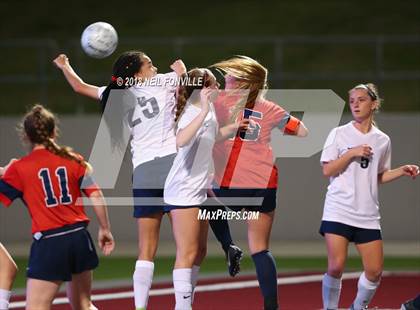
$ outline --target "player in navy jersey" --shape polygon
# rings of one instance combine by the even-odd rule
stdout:
[[[11,163],[0,180],[0,202],[6,206],[10,205],[14,199],[20,198],[25,203],[31,217],[33,241],[27,271],[27,309],[49,309],[62,282],[69,281],[67,294],[74,309],[95,309],[90,299],[92,272],[98,265],[98,257],[91,237],[86,228],[90,220],[87,216],[81,201],[82,192],[92,200],[94,210],[99,222],[98,243],[104,254],[109,255],[114,247],[114,241],[111,233],[107,210],[101,191],[89,176],[92,169],[82,156],[67,147],[60,146],[55,142],[58,132],[55,115],[40,105],[35,105],[24,117],[21,127],[22,139],[29,144],[29,154]]]
[[[395,169],[391,169],[391,145],[389,137],[377,127],[374,121],[374,113],[379,109],[381,100],[375,85],[370,83],[357,85],[349,91],[349,104],[354,119],[346,124],[333,129],[327,139],[320,159],[323,169],[323,174],[331,179],[326,196],[320,232],[325,238],[328,255],[328,271],[324,276],[322,290],[324,309],[337,309],[341,290],[341,278],[345,265],[349,243],[354,242],[363,262],[364,271],[359,278],[357,295],[353,302],[351,309],[359,310],[367,308],[379,285],[383,266],[383,245],[381,233],[378,194],[378,185],[389,182],[404,176],[409,176],[414,179],[419,173],[419,167],[415,165],[405,165]]]

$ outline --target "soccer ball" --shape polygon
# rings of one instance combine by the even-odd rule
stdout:
[[[112,54],[115,50],[117,46],[118,42],[118,36],[116,31],[113,26],[108,23],[102,22],[97,22],[88,26],[83,32],[81,38],[81,45],[85,53],[91,57],[101,59],[99,58],[104,58]]]

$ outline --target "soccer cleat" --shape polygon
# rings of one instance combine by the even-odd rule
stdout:
[[[402,304],[400,309],[403,310],[420,310],[420,309],[415,306],[414,304],[414,300],[410,300],[408,301],[403,304]]]
[[[228,249],[226,253],[226,258],[228,265],[228,269],[230,276],[234,277],[234,276],[238,274],[240,270],[240,262],[242,258],[243,254],[243,252],[238,246],[231,244]]]

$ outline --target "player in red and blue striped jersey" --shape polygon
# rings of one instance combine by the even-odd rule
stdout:
[[[49,309],[62,282],[70,281],[67,293],[74,309],[95,309],[90,299],[92,272],[98,265],[98,257],[91,237],[86,228],[90,221],[80,201],[82,192],[92,200],[99,223],[98,243],[104,254],[108,256],[114,247],[114,241],[111,233],[107,210],[101,191],[89,176],[91,168],[85,160],[69,148],[59,146],[55,141],[58,131],[54,114],[40,105],[35,105],[24,118],[22,126],[22,134],[24,141],[28,142],[31,150],[28,155],[11,163],[0,180],[0,202],[8,206],[17,198],[21,198],[31,215],[33,240],[27,272],[27,309]]]

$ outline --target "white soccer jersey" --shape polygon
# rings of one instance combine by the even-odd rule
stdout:
[[[202,204],[207,198],[207,192],[209,172],[212,161],[212,150],[218,130],[218,125],[213,105],[210,102],[210,109],[201,127],[197,132],[195,137],[185,146],[179,148],[172,167],[166,180],[164,192],[164,201],[168,204],[182,206],[193,206]],[[187,102],[185,109],[178,123],[178,131],[188,126],[195,117],[200,113],[201,109]]]
[[[337,159],[345,153],[351,148],[366,144],[372,147],[373,155],[369,158],[355,158],[343,172],[335,177],[331,177],[326,196],[324,207],[324,211],[322,220],[338,222],[357,227],[369,229],[380,229],[380,220],[378,196],[378,174],[391,169],[391,146],[389,137],[374,125],[369,132],[365,134],[361,133],[354,125],[352,121],[347,124],[333,129],[330,133],[326,141],[321,157],[321,163],[331,161]]]
[[[132,136],[131,145],[133,168],[145,162],[151,161],[157,157],[162,157],[176,153],[176,143],[174,129],[174,109],[176,101],[175,94],[178,78],[175,72],[164,74],[159,74],[152,78],[147,85],[135,85],[129,88],[136,98],[137,103],[132,116],[130,127]],[[98,97],[100,98],[105,88],[100,87],[98,91]]]

